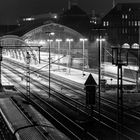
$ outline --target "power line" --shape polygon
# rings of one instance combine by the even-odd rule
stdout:
[[[49,64],[48,64],[46,65],[45,65],[42,67],[36,70],[31,72],[32,73],[38,72],[39,71],[45,67],[49,66]],[[50,63],[52,64],[65,57],[65,55],[60,58]]]

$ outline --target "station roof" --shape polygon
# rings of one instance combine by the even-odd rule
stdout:
[[[136,19],[134,20],[139,19],[140,19],[140,17],[138,16],[140,13],[140,3],[118,3],[115,7],[110,10],[104,17],[103,20],[105,20],[106,18],[106,20],[111,18],[116,14],[115,20],[116,19],[120,17],[118,15],[126,14],[133,15],[134,17],[134,14]]]
[[[42,23],[40,22],[30,22],[32,23],[28,23],[24,25],[20,26],[16,29],[12,31],[11,30],[11,34],[16,35],[21,37],[22,36],[28,32],[42,25]]]

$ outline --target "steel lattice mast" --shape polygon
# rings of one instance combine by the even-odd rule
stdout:
[[[29,52],[27,52],[26,57],[26,90],[28,98],[30,99],[30,57],[31,59]]]

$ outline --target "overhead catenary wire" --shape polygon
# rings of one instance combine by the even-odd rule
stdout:
[[[32,73],[33,73],[37,72],[46,67],[50,65],[47,63],[47,64],[40,68],[36,70],[31,72]],[[52,64],[65,57],[65,55],[56,60],[51,62],[51,64]]]

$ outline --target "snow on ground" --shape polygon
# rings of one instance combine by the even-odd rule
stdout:
[[[91,73],[97,84],[98,84],[98,74],[96,74],[92,72],[88,72],[84,71],[85,76],[83,76],[83,71],[81,70],[70,68],[70,72],[69,73],[69,68],[63,66],[59,66],[58,68],[58,65],[52,64],[51,65],[51,73],[55,74],[56,75],[62,76],[62,77],[72,80],[81,84],[84,84],[90,73]],[[30,65],[33,67],[35,67],[39,69],[42,68],[41,70],[46,71],[48,71],[49,67],[47,64],[48,63],[43,62],[43,64],[41,61],[41,64],[38,64],[36,65],[32,63]],[[112,78],[105,76],[104,76],[100,78],[106,79],[107,83],[107,84],[111,85],[109,84],[117,84],[117,80],[116,78]],[[113,66],[111,67],[110,65],[106,65],[105,70],[109,72],[116,72],[116,68]],[[19,60],[12,58],[9,59],[14,59],[14,60],[22,63],[26,63],[22,60]],[[129,82],[123,81],[123,84],[132,84]],[[46,67],[43,66],[47,65],[46,66]],[[5,57],[7,57],[6,55]],[[44,59],[44,56],[43,57]]]
[[[54,75],[58,75],[65,78],[72,80],[81,84],[84,84],[90,73],[85,71],[85,76],[83,76],[83,71],[76,69],[70,68],[70,73],[68,68],[67,70],[67,67],[61,66],[58,67],[58,65],[52,64],[51,65],[51,73],[56,74]],[[126,104],[132,107],[134,107],[140,105],[140,95],[138,93],[134,93],[134,90],[133,93],[129,92],[130,93],[124,93],[124,104]],[[111,98],[112,99],[116,100],[116,96],[117,90],[115,89],[111,89],[111,90],[104,92],[100,93],[103,95],[101,96],[107,96]],[[42,70],[42,71],[47,72],[49,69],[49,67],[47,63],[43,62],[43,63],[35,65],[36,64],[29,64],[33,67],[35,67]],[[106,76],[102,77],[100,77],[105,79],[107,80],[107,84],[116,85],[117,83],[117,79],[108,77]],[[92,73],[90,74],[92,74],[94,78],[98,85],[98,74]],[[26,63],[22,60],[23,61],[15,59],[13,60],[17,61],[21,63]],[[111,66],[108,66],[108,69],[106,64],[106,69],[111,70]],[[123,80],[123,84],[131,84],[128,82],[124,82]],[[14,58],[9,58],[12,59]],[[45,66],[47,67],[44,67]],[[114,70],[115,72],[115,69]]]

